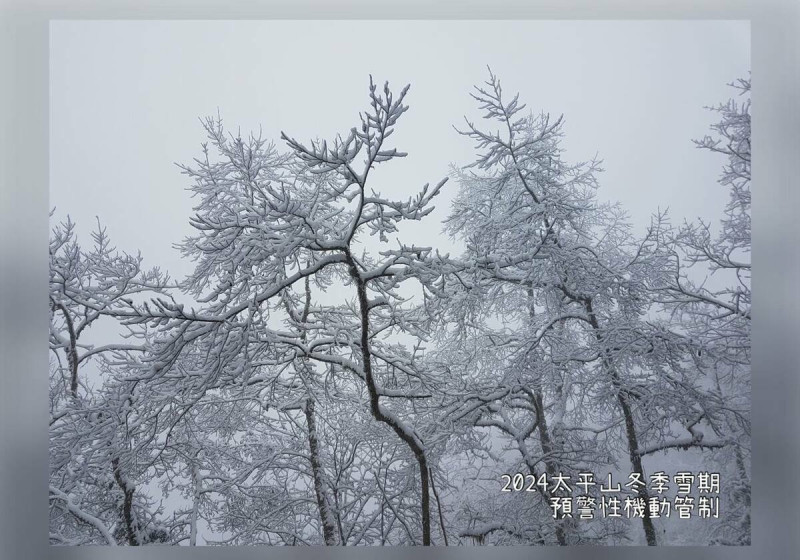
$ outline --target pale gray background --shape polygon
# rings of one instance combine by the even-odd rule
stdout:
[[[750,68],[749,22],[743,21],[489,21],[250,21],[209,22],[53,21],[50,39],[50,202],[58,219],[70,214],[86,237],[99,215],[119,249],[141,250],[147,263],[162,266],[179,279],[191,271],[192,262],[181,260],[171,244],[193,232],[188,223],[193,202],[185,188],[190,184],[173,162],[189,163],[201,155],[200,142],[206,140],[197,117],[219,113],[232,133],[262,130],[264,137],[279,142],[282,130],[302,141],[316,137],[330,138],[358,124],[358,112],[368,108],[368,77],[371,72],[381,87],[387,79],[397,94],[407,82],[413,84],[406,101],[411,107],[398,123],[392,142],[409,156],[377,167],[370,186],[404,200],[427,182],[436,182],[449,173],[449,163],[468,164],[474,157],[473,142],[453,131],[467,115],[481,126],[482,114],[468,92],[488,78],[487,64],[500,79],[508,102],[517,91],[530,110],[566,115],[564,148],[569,161],[584,161],[597,155],[604,161],[599,198],[621,202],[641,232],[656,209],[669,207],[674,219],[719,219],[729,194],[716,183],[724,158],[696,148],[690,139],[702,137],[719,117],[704,109],[737,93],[725,84],[747,75]],[[437,211],[417,225],[401,227],[403,242],[454,248],[439,232],[458,184],[451,180],[436,200]]]
[[[109,558],[108,550],[47,548],[47,416],[45,395],[47,308],[43,295],[47,291],[48,177],[48,18],[282,18],[315,17],[522,18],[686,18],[751,19],[753,36],[755,182],[759,190],[754,207],[757,306],[762,310],[755,318],[754,357],[754,547],[727,550],[698,548],[648,550],[648,558],[710,557],[715,558],[789,557],[797,551],[800,521],[798,487],[794,481],[800,469],[798,438],[800,419],[797,341],[800,337],[796,291],[800,247],[796,242],[800,228],[796,216],[799,199],[796,158],[800,148],[797,94],[800,89],[800,43],[797,32],[800,21],[800,6],[792,0],[677,0],[673,2],[617,0],[599,4],[594,0],[550,0],[534,4],[526,1],[438,3],[410,0],[400,10],[395,2],[367,0],[264,2],[256,6],[245,0],[222,2],[209,0],[167,5],[159,0],[130,0],[112,5],[98,0],[74,2],[68,7],[55,0],[16,0],[5,5],[0,23],[2,76],[8,86],[0,88],[0,104],[3,108],[0,130],[0,174],[2,178],[0,234],[0,345],[2,349],[0,501],[3,505],[0,538],[6,556],[16,558]],[[497,558],[546,557],[640,558],[643,551],[626,549],[558,550],[525,549],[404,551],[380,550],[381,557],[484,557],[488,551]],[[191,550],[194,558],[231,557],[263,558],[261,549]],[[119,550],[114,557],[173,556],[181,550],[145,551]],[[270,550],[277,558],[308,558],[322,555],[322,551]],[[371,557],[373,550],[331,551],[325,557]]]
[[[188,226],[193,204],[186,179],[172,161],[188,162],[202,156],[199,145],[205,138],[197,117],[220,112],[231,133],[259,131],[285,151],[281,129],[303,141],[318,135],[330,139],[358,123],[358,112],[368,107],[368,77],[371,72],[380,86],[388,78],[396,95],[407,82],[413,84],[406,101],[411,108],[401,119],[389,144],[409,153],[407,157],[375,167],[368,186],[401,200],[413,195],[423,183],[446,176],[452,161],[463,165],[474,159],[473,142],[455,132],[465,114],[482,126],[482,113],[468,93],[488,78],[487,63],[502,82],[506,103],[518,92],[527,110],[550,112],[554,121],[562,111],[566,118],[564,145],[568,161],[585,160],[597,154],[604,160],[599,199],[620,201],[641,234],[658,207],[670,207],[674,222],[701,216],[717,225],[730,191],[716,182],[726,158],[695,147],[690,138],[701,138],[720,117],[703,106],[723,102],[738,92],[725,84],[750,74],[750,27],[747,21],[526,21],[208,21],[51,21],[50,48],[50,205],[57,208],[56,219],[70,213],[87,245],[98,215],[118,249],[141,250],[147,264],[159,265],[179,279],[191,272],[194,262],[182,258],[172,244],[195,232]],[[459,253],[461,248],[440,233],[458,184],[450,180],[436,200],[436,211],[420,222],[401,224],[399,240]],[[654,469],[703,470],[702,456],[698,452],[645,460]],[[111,319],[97,323],[87,334],[90,343],[105,344],[117,341],[119,328]],[[164,499],[165,515],[185,504],[175,493],[165,498],[154,481],[147,488],[156,500]],[[328,302],[354,297],[351,288],[337,286],[314,298]],[[658,522],[658,529],[668,531],[665,542],[682,542],[680,523]],[[217,536],[201,520],[198,543]],[[99,383],[94,364],[89,364],[83,378]],[[374,237],[366,240],[368,251],[384,250]]]

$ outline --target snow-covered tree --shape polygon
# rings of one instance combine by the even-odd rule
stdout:
[[[688,359],[694,346],[665,327],[652,313],[654,304],[647,288],[661,276],[666,257],[650,248],[659,241],[655,226],[642,241],[635,239],[620,207],[596,202],[598,161],[568,165],[560,145],[564,119],[524,112],[517,96],[505,102],[499,80],[490,73],[490,80],[473,95],[496,131],[477,126],[470,120],[462,133],[475,141],[478,152],[475,162],[456,172],[460,187],[448,225],[450,233],[464,240],[468,251],[458,260],[440,259],[444,276],[439,295],[460,336],[448,331],[445,336],[494,349],[496,362],[490,370],[495,386],[463,401],[476,426],[493,426],[512,441],[533,476],[542,476],[533,466],[537,464],[552,478],[558,472],[575,476],[580,470],[597,470],[601,456],[617,469],[627,461],[632,472],[646,482],[643,457],[660,449],[694,447],[719,448],[721,441],[698,442],[694,436],[704,397]],[[657,545],[656,531],[647,509],[650,497],[645,483],[633,487],[635,500],[644,510],[641,520],[648,545]],[[557,543],[580,542],[581,531],[557,516],[552,533]],[[542,487],[543,505],[552,505],[558,498]],[[686,442],[672,432],[682,425],[693,438]]]
[[[368,187],[371,169],[404,154],[387,145],[395,124],[408,107],[403,104],[408,87],[395,97],[387,84],[381,92],[370,82],[370,108],[347,136],[305,145],[284,135],[291,152],[283,155],[259,138],[225,137],[219,118],[204,122],[219,159],[214,161],[204,145],[204,158],[183,169],[195,181],[192,191],[201,198],[192,222],[198,233],[181,244],[184,255],[197,261],[195,271],[181,286],[204,306],[198,311],[164,300],[139,306],[127,315],[129,324],[144,323],[161,326],[161,333],[138,378],[150,383],[169,378],[186,354],[199,358],[181,382],[181,391],[200,391],[257,382],[281,386],[312,415],[316,392],[323,390],[326,371],[346,387],[351,399],[360,400],[375,419],[404,443],[418,467],[421,538],[412,531],[411,540],[431,544],[428,449],[422,431],[425,415],[420,413],[434,380],[420,369],[416,350],[397,342],[399,334],[422,340],[426,337],[424,309],[407,303],[400,286],[414,279],[414,264],[430,249],[404,246],[370,255],[360,240],[370,234],[385,242],[403,220],[420,220],[432,210],[431,201],[445,181],[404,201],[389,200]],[[323,293],[335,283],[352,289],[354,298],[334,303],[313,302],[308,287],[311,280]],[[314,485],[326,540],[332,543],[323,486],[317,476]],[[305,417],[313,472],[317,444],[310,415]],[[407,417],[408,410],[417,408],[414,421]]]
[[[702,537],[729,544],[749,542],[750,186],[749,101],[717,106],[722,121],[697,145],[727,157],[720,183],[732,193],[719,229],[703,223],[671,227],[664,213],[657,215],[644,237],[636,237],[621,206],[598,202],[600,161],[570,162],[563,149],[565,119],[528,111],[516,96],[509,100],[491,71],[487,82],[472,92],[484,121],[468,120],[458,132],[476,145],[474,161],[451,172],[458,189],[443,228],[462,246],[455,256],[404,243],[406,227],[429,217],[444,181],[397,195],[382,194],[377,186],[403,154],[390,137],[407,108],[407,93],[369,83],[368,105],[350,130],[329,140],[301,141],[283,132],[280,143],[227,132],[219,116],[200,120],[206,135],[200,156],[180,168],[196,201],[189,236],[176,245],[195,268],[175,285],[158,269],[144,270],[142,257],[117,252],[99,225],[91,249],[80,246],[70,220],[53,227],[50,246],[50,542],[64,544],[368,545],[447,544],[664,544],[661,524],[650,513],[647,466],[688,451],[724,472],[727,482],[723,515],[701,528]],[[600,505],[599,484],[607,472],[639,478],[622,493],[641,513],[635,525],[616,519],[566,516],[560,500],[581,496]],[[536,492],[503,492],[503,477],[517,472]],[[585,472],[598,475],[596,487],[579,491],[575,484]],[[323,110],[324,98],[304,110]],[[554,483],[567,476],[571,491]],[[747,96],[749,80],[735,84]]]
[[[659,233],[662,239],[660,251],[668,257],[662,278],[651,286],[657,298],[672,315],[673,322],[678,323],[683,334],[694,342],[697,349],[693,356],[694,365],[709,379],[704,388],[709,397],[702,416],[715,435],[730,444],[717,453],[717,463],[723,466],[730,486],[726,495],[725,511],[712,537],[716,542],[731,544],[748,544],[750,540],[750,455],[751,271],[750,257],[751,245],[751,154],[750,79],[740,79],[729,85],[738,90],[740,101],[734,98],[709,109],[719,114],[720,120],[711,127],[714,134],[695,141],[697,147],[726,157],[718,184],[729,189],[729,197],[718,229],[701,220],[675,228],[666,223],[660,224]],[[702,437],[702,432],[695,432],[695,437]]]
[[[110,315],[121,309],[129,309],[133,298],[165,292],[169,278],[157,269],[143,270],[141,257],[118,252],[111,245],[105,229],[98,224],[90,250],[82,247],[77,238],[74,224],[69,218],[53,228],[50,238],[50,268],[49,299],[51,312],[50,329],[50,488],[51,542],[58,544],[124,543],[137,545],[165,538],[153,516],[145,493],[138,492],[131,475],[132,437],[130,401],[130,385],[117,381],[110,365],[114,360],[131,359],[145,351],[148,333],[139,329],[128,329],[121,334],[123,341],[88,342],[89,332],[95,324],[109,329]]]

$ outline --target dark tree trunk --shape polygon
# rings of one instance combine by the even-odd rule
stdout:
[[[554,460],[552,459],[553,447],[544,410],[544,405],[543,394],[541,386],[536,386],[532,393],[541,448],[545,459],[543,460],[548,477],[552,477],[556,476],[557,472]],[[555,523],[555,532],[558,544],[563,546],[567,545],[567,541],[562,520],[556,518]],[[533,320],[535,313],[533,305],[533,288],[528,288],[527,293],[529,300],[529,314]],[[529,467],[532,475],[537,476],[532,467]],[[548,492],[544,497],[549,501],[551,496]]]
[[[132,504],[134,488],[131,488],[123,478],[120,470],[118,458],[112,459],[113,475],[116,481],[123,493],[123,503],[122,516],[125,529],[125,533],[128,545],[135,546],[139,545],[135,531],[132,513]]]
[[[536,415],[541,447],[544,456],[549,458],[544,460],[545,468],[549,477],[553,478],[558,474],[553,460],[552,459],[553,448],[544,412],[543,399],[541,389],[537,388],[534,392]],[[556,518],[555,523],[555,533],[559,545],[564,546],[568,544],[565,533],[562,520]]]
[[[331,514],[324,483],[322,466],[320,458],[315,415],[315,402],[313,396],[309,396],[306,400],[303,408],[307,424],[309,445],[310,459],[316,499],[323,531],[324,543],[329,546],[337,545],[335,528],[331,523]],[[301,322],[305,324],[309,315],[311,303],[311,294],[309,277],[306,277],[304,282],[305,300],[304,306],[301,316]],[[307,372],[311,371],[305,359],[301,359],[300,364]],[[304,343],[307,338],[307,331],[303,328],[300,337]]]
[[[325,544],[329,546],[336,545],[335,527],[331,524],[331,518],[329,505],[325,494],[322,469],[319,454],[318,443],[314,413],[314,402],[313,397],[309,397],[306,401],[304,409],[308,430],[310,454],[310,460],[314,482],[315,493],[322,525]]]
[[[630,461],[634,473],[638,473],[642,482],[646,481],[642,464],[641,457],[638,452],[639,445],[632,411],[627,395],[622,389],[621,380],[609,354],[608,349],[604,347],[602,357],[602,363],[605,371],[609,374],[612,385],[616,391],[618,403],[622,412],[625,424]],[[645,508],[642,522],[648,546],[657,546],[656,531],[649,513],[648,503],[649,497],[645,483],[637,488],[637,496],[644,500]],[[603,340],[598,320],[593,310],[591,298],[586,298],[584,304],[596,339],[602,346]]]
[[[70,393],[73,398],[77,399],[78,381],[78,374],[79,360],[77,352],[77,336],[72,319],[68,311],[64,305],[56,302],[51,297],[51,303],[54,308],[58,308],[64,316],[69,336],[69,346],[67,349],[68,364],[70,369]]]
[[[361,317],[361,352],[365,379],[370,398],[370,410],[375,419],[390,426],[401,440],[405,442],[414,454],[419,466],[421,485],[421,498],[423,542],[423,546],[431,546],[431,530],[429,484],[429,474],[426,456],[418,438],[413,435],[393,417],[385,415],[381,409],[377,387],[373,376],[369,340],[369,304],[366,289],[366,282],[359,273],[351,254],[347,251],[346,256],[349,267],[349,272],[352,279],[356,283]]]

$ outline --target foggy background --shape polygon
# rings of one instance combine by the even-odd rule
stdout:
[[[261,134],[285,153],[280,131],[304,143],[316,137],[330,139],[358,124],[358,113],[368,107],[369,73],[380,89],[387,79],[395,95],[409,82],[408,113],[403,114],[389,143],[409,156],[375,168],[369,185],[389,198],[406,199],[428,182],[434,184],[450,173],[450,164],[464,165],[474,160],[474,144],[452,127],[464,128],[464,115],[481,127],[482,113],[469,93],[488,78],[487,64],[501,80],[506,103],[518,92],[527,110],[565,116],[566,162],[602,159],[598,200],[621,202],[640,235],[657,209],[669,208],[673,223],[702,217],[716,226],[729,194],[717,181],[724,159],[695,148],[691,140],[702,138],[719,116],[705,109],[738,94],[725,84],[748,75],[750,55],[748,22],[655,22],[480,21],[476,22],[396,21],[290,21],[250,22],[56,21],[50,23],[50,208],[57,208],[53,221],[72,216],[83,244],[88,244],[98,216],[117,248],[132,253],[141,250],[145,266],[160,266],[179,281],[194,268],[172,245],[194,232],[188,223],[194,202],[186,189],[191,183],[174,163],[192,164],[206,138],[198,118],[219,113],[228,133]],[[436,210],[422,222],[400,226],[403,242],[461,252],[440,230],[459,185],[451,179],[435,200]],[[701,454],[670,455],[669,469],[701,470]],[[665,467],[661,456],[645,460]],[[108,339],[109,329],[92,334]]]
[[[48,312],[43,302],[38,312],[30,313],[30,304],[47,289],[47,255],[48,167],[48,104],[49,27],[55,18],[205,18],[244,17],[256,18],[349,17],[488,18],[501,12],[506,17],[661,18],[752,18],[753,62],[757,82],[754,112],[757,117],[756,175],[761,196],[754,212],[759,279],[755,288],[762,313],[755,316],[755,369],[770,375],[759,376],[754,388],[755,443],[754,474],[761,498],[754,503],[754,543],[752,548],[715,550],[698,547],[649,551],[660,558],[749,558],[755,554],[782,557],[797,549],[796,487],[773,482],[790,478],[798,466],[797,426],[797,353],[791,350],[798,337],[795,288],[798,271],[796,163],[792,162],[800,144],[796,95],[798,83],[798,4],[785,0],[755,0],[654,3],[615,1],[600,5],[579,1],[544,1],[534,5],[517,0],[495,3],[467,2],[456,7],[411,1],[400,9],[389,3],[343,0],[336,6],[315,0],[289,4],[274,1],[259,3],[204,0],[187,5],[139,0],[123,0],[112,4],[91,0],[67,5],[51,0],[29,3],[24,0],[10,0],[1,20],[3,47],[0,51],[7,88],[0,88],[5,113],[2,150],[4,258],[2,273],[4,388],[2,474],[11,484],[4,485],[3,545],[10,555],[55,558],[111,558],[107,549],[48,547],[46,542],[47,494],[41,482],[47,475],[47,414],[41,400],[48,380],[30,373],[46,369],[47,360],[41,333],[46,331]],[[264,553],[255,549],[242,547],[224,550],[197,549],[196,557],[256,558]],[[590,554],[596,558],[637,558],[638,550],[594,548]],[[582,551],[551,549],[536,552],[544,558],[581,558]],[[529,555],[522,547],[492,550],[493,557],[520,558]],[[451,557],[481,558],[482,549],[451,551]],[[286,550],[294,559],[318,556],[318,551]],[[383,557],[407,558],[408,550],[381,550]],[[172,558],[172,549],[152,549],[151,557]],[[344,557],[352,552],[328,550],[327,557]],[[447,558],[449,551],[439,549],[428,554]],[[425,550],[414,550],[414,557],[425,557]]]
[[[376,169],[371,186],[388,196],[404,199],[449,174],[449,164],[465,165],[473,160],[473,143],[452,128],[463,127],[463,115],[480,122],[482,116],[469,92],[488,78],[487,64],[500,79],[508,101],[518,92],[527,109],[565,115],[566,161],[603,160],[598,199],[621,202],[641,235],[653,211],[669,207],[673,223],[702,216],[716,223],[728,198],[727,190],[716,183],[724,159],[695,148],[690,139],[704,136],[718,116],[702,108],[722,102],[738,92],[725,84],[748,75],[750,54],[748,21],[260,21],[50,21],[50,208],[56,207],[55,221],[71,215],[85,243],[98,215],[117,249],[143,253],[146,266],[159,265],[181,280],[193,267],[171,246],[193,231],[188,221],[194,203],[185,188],[191,184],[174,163],[192,163],[206,138],[197,117],[220,114],[229,133],[259,131],[285,152],[280,131],[304,142],[312,138],[330,138],[358,124],[358,112],[367,108],[370,72],[380,88],[387,79],[396,95],[409,82],[408,110],[399,121],[392,145],[410,155]],[[441,222],[458,187],[451,179],[435,202],[436,211],[422,222],[400,230],[405,241],[452,250],[456,247],[441,234]]]

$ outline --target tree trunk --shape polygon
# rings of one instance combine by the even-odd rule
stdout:
[[[543,396],[540,379],[539,385],[534,387],[532,396],[533,398],[541,449],[545,458],[544,461],[545,469],[549,477],[553,477],[557,475],[556,467],[552,458],[553,447],[544,411]],[[563,521],[559,519],[555,519],[555,532],[558,543],[561,547],[567,545],[567,541],[563,525]],[[529,308],[529,314],[532,320],[535,315],[535,311],[533,301],[533,289],[528,287],[527,291]],[[532,475],[537,476],[532,467],[529,467]],[[544,496],[549,500],[551,496]]]
[[[51,306],[60,310],[64,316],[69,336],[69,344],[67,351],[68,364],[70,369],[70,394],[73,399],[77,399],[78,381],[78,374],[79,360],[77,352],[77,336],[72,319],[66,307],[62,304],[55,301],[51,298]]]
[[[326,494],[319,452],[316,425],[314,413],[314,402],[313,397],[309,397],[306,401],[304,409],[308,431],[310,455],[310,460],[314,483],[315,494],[322,526],[324,539],[326,545],[331,546],[337,545],[336,535]]]
[[[373,376],[369,340],[369,304],[366,291],[366,281],[362,278],[350,253],[346,251],[346,255],[350,276],[356,284],[361,318],[361,352],[365,379],[370,398],[370,407],[372,415],[375,419],[388,425],[408,446],[414,454],[419,466],[421,485],[421,498],[423,542],[423,546],[431,546],[431,530],[429,484],[429,474],[427,460],[421,442],[416,435],[393,416],[385,414],[380,404],[377,386]]]
[[[134,489],[129,487],[128,483],[124,479],[119,467],[119,459],[115,457],[112,461],[113,473],[115,480],[124,493],[122,516],[125,527],[126,538],[129,546],[139,546],[135,531],[132,514],[132,501]]]
[[[641,458],[638,452],[639,445],[632,411],[626,394],[622,391],[621,380],[613,364],[607,348],[604,348],[602,358],[603,369],[607,372],[616,391],[618,402],[624,418],[630,460],[634,474],[638,473],[643,483],[645,479]],[[648,546],[657,546],[656,532],[648,509],[649,495],[645,484],[637,488],[637,496],[644,500],[645,508],[642,522]],[[593,310],[591,298],[586,298],[584,304],[598,344],[603,344],[602,336],[597,318]]]
[[[322,465],[320,458],[315,415],[315,403],[313,395],[309,395],[305,402],[304,411],[308,432],[310,462],[314,483],[315,495],[323,531],[324,543],[329,546],[337,545],[336,534],[336,529],[333,523],[323,476]],[[304,282],[305,300],[304,306],[301,316],[301,322],[305,323],[309,317],[311,302],[311,294],[309,277],[306,277]],[[306,359],[300,359],[301,366],[309,374],[311,370]],[[307,331],[303,328],[300,337],[304,343],[307,339]]]

